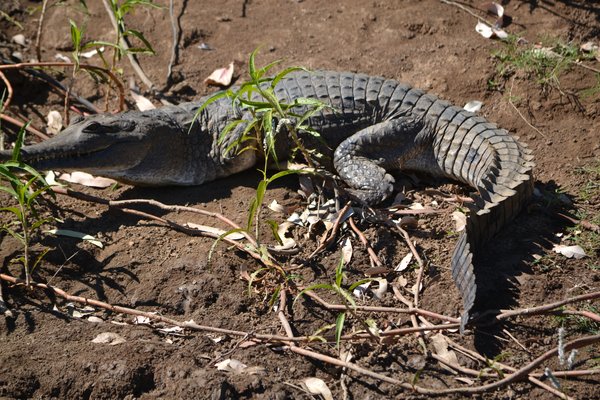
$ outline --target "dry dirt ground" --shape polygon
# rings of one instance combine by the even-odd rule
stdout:
[[[600,164],[598,73],[600,61],[584,60],[594,71],[574,64],[560,72],[560,82],[542,86],[534,74],[518,68],[506,76],[498,75],[499,59],[492,54],[509,48],[501,42],[484,38],[474,31],[478,19],[460,7],[438,1],[284,0],[174,1],[174,19],[181,30],[171,81],[166,80],[173,41],[167,0],[157,0],[165,9],[142,8],[127,16],[127,25],[142,32],[156,50],[156,56],[139,56],[140,64],[157,88],[171,101],[188,101],[215,90],[202,83],[212,70],[238,60],[241,81],[246,78],[243,65],[251,51],[260,46],[259,64],[283,58],[283,65],[354,71],[400,79],[460,105],[472,100],[483,100],[482,114],[515,134],[532,148],[536,158],[535,179],[536,194],[530,206],[490,244],[479,272],[482,281],[480,309],[519,308],[535,306],[599,290],[598,235],[558,216],[559,212],[598,223]],[[61,220],[59,227],[89,233],[105,243],[102,249],[75,239],[42,235],[36,246],[52,249],[34,273],[35,281],[46,282],[75,295],[212,327],[248,332],[249,337],[189,330],[175,336],[158,330],[166,324],[132,324],[133,316],[96,308],[92,314],[76,315],[84,306],[66,301],[49,292],[1,283],[4,297],[14,316],[0,320],[0,398],[262,398],[267,399],[313,398],[301,388],[304,378],[322,378],[337,399],[428,398],[393,384],[291,352],[280,344],[251,344],[252,334],[285,334],[278,316],[268,304],[276,283],[272,276],[252,285],[251,296],[242,272],[253,273],[259,266],[249,256],[220,244],[209,264],[207,256],[214,240],[189,236],[148,220],[61,195],[48,210]],[[518,368],[557,346],[559,327],[565,328],[565,341],[598,333],[598,325],[585,318],[546,316],[515,318],[506,323],[483,326],[464,335],[445,332],[452,340],[489,358],[488,365],[455,350],[462,367],[494,373],[497,361]],[[456,318],[460,312],[460,301],[449,275],[449,255],[456,239],[450,214],[457,205],[428,190],[431,181],[418,181],[405,196],[428,206],[436,199],[444,213],[419,217],[419,225],[408,232],[427,264],[421,295],[421,308]],[[364,339],[341,343],[342,351],[363,368],[426,388],[475,387],[501,379],[448,371],[431,356],[425,356],[412,333],[383,341]],[[571,43],[575,48],[600,36],[600,4],[595,1],[510,1],[503,2],[509,17],[507,31],[534,43]],[[144,198],[218,212],[243,224],[260,175],[251,171],[201,187],[144,189],[125,186],[101,190],[74,185],[74,189],[108,199]],[[346,227],[332,246],[308,258],[317,245],[300,227],[294,232],[303,248],[298,255],[278,259],[285,266],[304,265],[294,271],[297,284],[332,283],[342,241],[349,237],[355,251],[346,271],[346,285],[364,278],[371,264],[361,241]],[[113,40],[114,32],[100,1],[88,1],[90,15],[79,12],[76,0],[47,9],[41,46],[43,60],[53,60],[58,52],[68,56],[72,50],[68,18],[86,26],[86,39]],[[0,8],[24,28],[1,18],[0,50],[5,57],[18,50],[26,61],[36,56],[33,45],[42,1],[2,0]],[[63,97],[43,82],[14,71],[7,74],[16,94],[6,114],[31,120],[40,129],[49,110],[62,110]],[[306,298],[292,304],[294,293],[289,292],[286,314],[296,336],[311,335],[336,321],[337,314]],[[399,232],[357,219],[358,225],[386,267],[393,268],[410,251]],[[532,383],[521,380],[474,397],[493,399],[551,398],[556,396]],[[364,322],[371,318],[380,329],[412,327],[408,316],[381,312],[347,317],[343,333],[364,330]],[[559,377],[560,390],[575,399],[599,398],[599,374],[580,377]],[[76,92],[104,108],[104,89],[79,72],[72,83],[69,69],[47,71],[67,85],[73,83]],[[304,208],[296,177],[277,182],[266,194],[266,204],[275,199],[292,210]],[[9,261],[22,252],[17,242],[6,236],[0,238],[1,272],[21,277],[21,270]],[[573,368],[582,371],[600,367],[598,343],[579,350]],[[552,252],[552,246],[559,243],[582,245],[588,256],[577,261]],[[417,272],[411,268],[402,274],[385,276],[404,293],[408,298]],[[404,307],[389,289],[380,301],[371,295],[356,301],[360,305]],[[258,370],[237,373],[218,371],[214,364],[232,358]],[[183,213],[161,212],[162,216],[181,223],[190,221],[218,226],[216,220]],[[341,355],[332,342],[299,345],[336,358]],[[115,346],[91,342],[102,332],[115,332],[126,341]],[[555,355],[534,368],[536,372],[564,370]],[[568,309],[598,312],[598,300],[572,304]],[[464,7],[489,20],[478,2],[464,1]],[[128,62],[123,59],[124,80],[137,79]],[[457,185],[443,184],[444,193],[468,193]],[[15,137],[10,125],[3,122],[7,146]],[[340,300],[324,289],[316,292],[333,303]],[[284,220],[284,216],[266,210],[262,218]],[[23,47],[10,38],[22,32],[27,41]],[[425,337],[428,349],[435,353],[430,334]],[[443,398],[464,398],[460,392]],[[213,50],[200,49],[204,42]]]

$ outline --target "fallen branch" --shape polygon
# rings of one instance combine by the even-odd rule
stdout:
[[[381,267],[383,264],[370,245],[364,234],[359,230],[354,221],[353,217],[349,217],[348,221],[351,228],[356,234],[359,238],[367,250],[370,258],[377,266]]]
[[[21,130],[24,126],[27,131],[44,140],[48,139],[49,137],[40,131],[20,121],[5,114],[0,113],[0,119],[12,124],[20,128]]]
[[[500,310],[499,314],[495,316],[495,319],[502,320],[518,316],[542,314],[548,312],[565,305],[584,301],[588,300],[592,300],[600,298],[600,292],[592,292],[559,301],[534,307],[514,310]],[[498,312],[498,310],[487,312],[484,314]]]
[[[123,111],[125,107],[124,93],[125,93],[123,85],[113,72],[105,68],[84,64],[76,64],[68,62],[35,62],[31,63],[26,63],[6,64],[0,65],[0,70],[17,69],[40,67],[77,67],[81,69],[93,71],[100,74],[105,74],[111,79],[118,89],[119,103],[118,112]]]

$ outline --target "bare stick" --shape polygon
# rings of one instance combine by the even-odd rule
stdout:
[[[512,91],[514,84],[514,82],[515,78],[513,77],[511,81],[511,85],[509,90],[508,101],[509,103],[517,113],[520,117],[527,125],[538,133],[543,137],[547,139],[547,136],[536,127],[530,123],[527,119],[516,106],[512,100]]]
[[[122,111],[125,107],[124,93],[125,93],[123,85],[113,72],[107,69],[101,67],[85,64],[81,64],[77,65],[69,62],[35,62],[33,63],[21,63],[0,65],[0,70],[29,68],[34,67],[76,67],[83,69],[105,74],[110,77],[110,78],[117,87],[119,95],[119,107],[118,111]]]
[[[136,59],[134,55],[129,51],[130,47],[126,39],[123,35],[123,32],[120,32],[120,28],[116,19],[113,12],[112,8],[107,0],[103,0],[104,5],[111,22],[119,38],[119,45],[124,49],[128,59],[133,68],[135,72],[145,85],[147,86],[148,90],[154,90],[154,85],[147,76],[142,69]]]
[[[41,44],[43,33],[43,26],[48,0],[42,0],[42,6],[40,16],[38,23],[35,44],[35,49],[38,63],[42,60],[41,54]]]
[[[418,264],[419,264],[419,269],[417,273],[417,278],[415,286],[414,295],[414,306],[417,307],[419,306],[419,296],[421,284],[422,279],[424,271],[424,265],[423,261],[419,255],[408,233],[398,224],[387,221],[386,225],[394,227],[400,232],[405,240]]]
[[[422,315],[454,323],[460,322],[460,319],[438,314],[430,311],[412,307],[406,308],[399,308],[375,306],[364,306],[356,305],[353,309],[357,311],[374,312],[399,313],[400,314],[415,314]],[[312,291],[305,291],[304,294],[316,301],[328,310],[339,311],[343,311],[347,310],[347,306],[340,304],[332,304],[326,301]]]
[[[0,78],[4,81],[6,88],[6,97],[3,101],[3,107],[4,109],[8,108],[12,100],[13,94],[13,90],[12,86],[4,73],[0,71]]]
[[[472,11],[468,8],[456,2],[448,0],[440,0],[442,3],[457,7],[458,8],[464,11],[473,16],[479,20],[481,20],[485,21],[488,25],[492,26],[495,24],[488,22],[485,18],[478,14]]]
[[[5,114],[0,113],[0,119],[10,123],[20,128],[26,127],[25,129],[29,132],[40,138],[44,140],[49,139],[49,137],[40,131],[36,129],[31,126],[27,126],[22,122]]]
[[[351,228],[357,235],[367,250],[369,256],[374,263],[378,266],[383,266],[383,264],[378,257],[363,233],[359,230],[354,221],[353,217],[350,217],[348,220]]]
[[[171,56],[168,64],[167,71],[166,81],[167,85],[170,82],[172,74],[172,68],[177,58],[178,46],[178,38],[179,32],[176,20],[174,14],[174,4],[173,0],[169,0],[169,14],[171,23],[172,33],[172,43]]]
[[[600,226],[589,221],[585,220],[578,220],[561,213],[556,214],[566,219],[575,224],[579,224],[582,227],[597,233],[600,233]]]
[[[501,313],[494,317],[498,320],[501,320],[518,316],[541,314],[552,310],[565,305],[569,304],[583,301],[596,299],[600,298],[600,292],[592,292],[588,293],[552,303],[530,308],[526,308],[514,310],[500,310]]]

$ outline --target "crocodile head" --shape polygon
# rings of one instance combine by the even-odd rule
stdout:
[[[136,185],[185,185],[203,182],[194,182],[194,171],[190,171],[186,147],[190,147],[188,131],[165,112],[156,110],[152,112],[129,112],[113,115],[94,115],[75,122],[54,137],[41,143],[23,147],[21,151],[22,161],[40,170],[82,171]],[[9,152],[5,151],[0,155],[0,159],[7,159]]]

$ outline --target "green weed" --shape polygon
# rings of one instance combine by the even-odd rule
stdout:
[[[561,90],[560,77],[571,69],[573,65],[583,60],[593,58],[593,56],[582,52],[577,44],[572,42],[565,42],[555,38],[547,38],[537,45],[521,44],[517,36],[511,36],[508,40],[503,42],[503,47],[492,52],[492,56],[499,61],[496,72],[497,78],[490,79],[487,87],[500,88],[499,80],[505,80],[519,71],[523,72],[534,78],[537,83],[544,89],[554,88]],[[596,85],[600,91],[600,79]]]
[[[43,176],[32,167],[20,162],[20,150],[23,144],[26,126],[22,128],[18,134],[11,160],[0,164],[0,190],[9,194],[16,204],[0,207],[0,212],[12,214],[13,218],[8,222],[1,225],[0,230],[8,233],[20,242],[23,248],[23,255],[15,260],[23,266],[28,287],[31,282],[31,274],[49,250],[46,249],[34,256],[31,251],[31,242],[43,225],[53,221],[53,218],[43,218],[37,213],[38,199],[44,193],[53,194]]]
[[[345,322],[347,313],[353,313],[353,310],[357,307],[352,295],[353,290],[365,283],[372,281],[372,279],[364,279],[352,284],[346,290],[342,285],[344,277],[344,263],[343,256],[341,256],[335,272],[335,279],[333,283],[314,284],[304,289],[296,296],[295,301],[306,292],[321,289],[328,290],[336,295],[346,307],[346,311],[340,312],[337,316],[335,324],[335,333],[336,347],[340,348],[339,345]],[[377,332],[374,321],[364,321],[367,328],[370,332]]]

